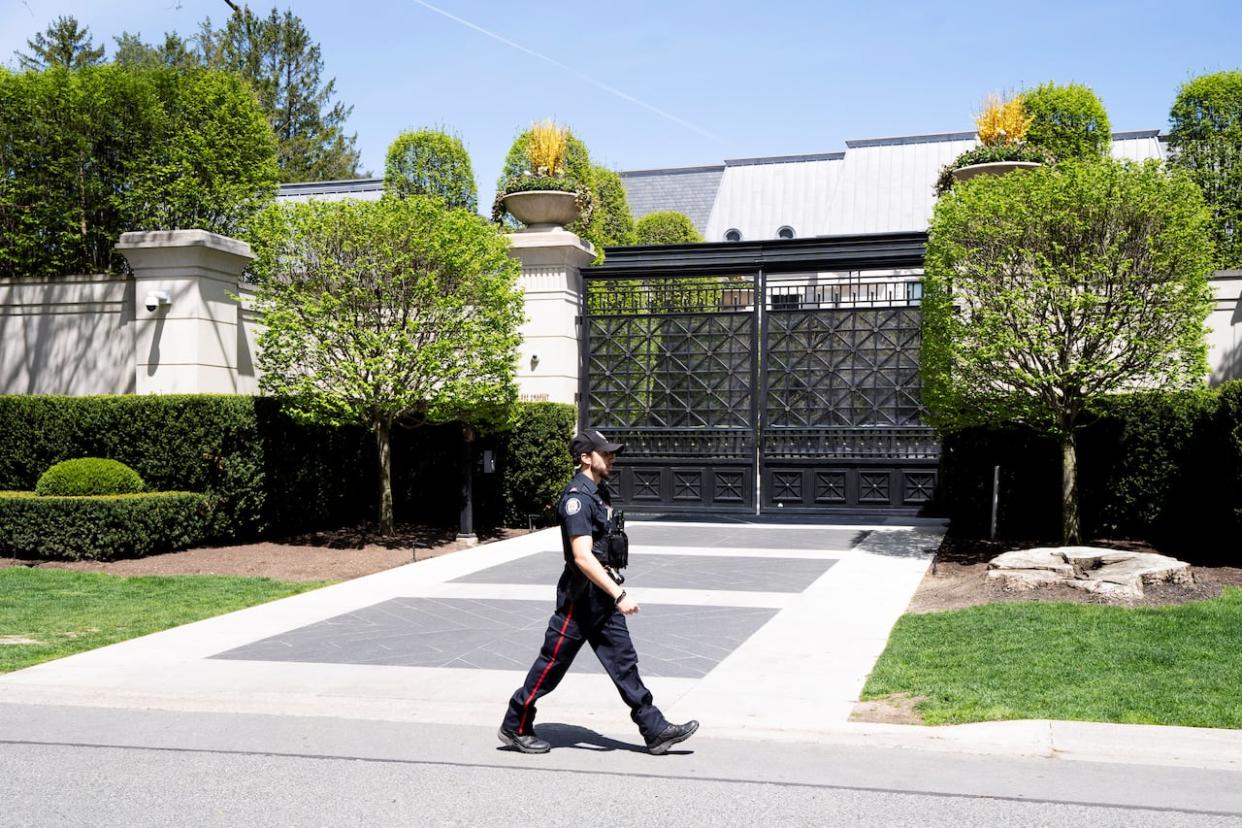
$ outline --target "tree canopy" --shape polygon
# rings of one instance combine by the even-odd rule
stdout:
[[[313,202],[269,207],[254,223],[252,238],[256,254],[257,306],[265,313],[258,358],[264,392],[288,399],[295,415],[327,424],[360,423],[374,431],[379,458],[381,532],[390,534],[393,526],[390,457],[391,430],[395,423],[462,421],[479,425],[508,419],[517,397],[515,380],[524,300],[518,285],[521,265],[509,255],[499,228],[467,210],[445,208],[438,198],[412,196],[374,201]]]
[[[162,67],[186,69],[202,67],[203,63],[196,50],[194,43],[186,40],[174,32],[166,33],[162,44],[156,45],[146,44],[139,35],[124,31],[122,34],[114,38],[116,45],[113,62],[121,66],[139,68],[153,68]]]
[[[636,243],[635,226],[628,203],[626,190],[619,174],[605,167],[593,164],[592,179],[596,202],[596,208],[592,217],[590,233],[602,247],[632,245]]]
[[[1156,161],[1141,165],[1105,159],[1061,164],[999,176],[983,176],[960,184],[938,201],[933,213],[926,256],[921,365],[924,399],[931,423],[945,431],[983,424],[1020,423],[1056,437],[1063,446],[1063,539],[1076,540],[1078,531],[1074,437],[1090,404],[1107,394],[1146,387],[1186,387],[1201,383],[1206,375],[1205,321],[1211,306],[1209,213],[1197,188],[1185,176],[1164,171]]]
[[[105,64],[73,70],[54,68],[40,72],[0,73],[0,274],[17,277],[93,273],[124,269],[125,263],[113,250],[120,233],[135,229],[199,228],[232,235],[276,194],[275,140],[251,89],[236,75],[206,70],[130,69]]]
[[[82,27],[74,16],[60,16],[42,32],[26,42],[31,53],[14,52],[22,69],[39,71],[53,67],[73,69],[100,64],[103,60],[106,49],[94,46],[88,27]]]
[[[474,213],[477,209],[477,191],[470,157],[460,139],[441,130],[423,129],[401,133],[388,148],[385,165],[384,184],[385,192],[400,196],[413,195],[430,195],[440,197],[448,207],[464,208]]]
[[[1169,142],[1171,150],[1170,165],[1186,172],[1200,188],[1213,211],[1213,231],[1218,253],[1218,266],[1222,268],[1242,268],[1242,71],[1234,70],[1199,76],[1182,85],[1173,104],[1170,116]]]
[[[1104,157],[1108,154],[1112,140],[1110,123],[1104,105],[1089,87],[1075,83],[1060,85],[1050,82],[1021,93],[1022,106],[1030,120],[1024,139],[1029,145],[1045,150],[1058,160]]]

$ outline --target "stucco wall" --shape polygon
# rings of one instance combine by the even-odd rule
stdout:
[[[1208,337],[1209,350],[1210,382],[1216,384],[1232,379],[1242,378],[1242,269],[1217,272],[1213,279],[1216,301],[1213,311],[1208,320],[1208,325],[1211,330]]]
[[[127,393],[135,392],[134,281],[124,277],[104,275],[76,275],[50,279],[0,280],[0,393],[81,395]]]

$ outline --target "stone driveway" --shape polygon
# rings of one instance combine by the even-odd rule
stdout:
[[[0,700],[195,710],[326,715],[468,724],[494,724],[537,652],[549,614],[561,565],[558,531],[548,530],[411,565],[20,671],[0,678]],[[634,522],[627,586],[643,609],[629,620],[644,676],[669,719],[699,718],[717,734],[805,734],[842,726],[891,629],[923,575],[944,528],[932,521],[831,524]],[[541,721],[562,721],[620,733],[632,731],[627,712],[588,648],[582,651],[562,686],[541,704]]]

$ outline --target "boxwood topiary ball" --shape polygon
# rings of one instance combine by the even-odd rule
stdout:
[[[52,466],[38,480],[35,490],[38,496],[87,496],[136,493],[146,490],[141,478],[133,469],[118,461],[101,458],[80,458],[63,461]]]

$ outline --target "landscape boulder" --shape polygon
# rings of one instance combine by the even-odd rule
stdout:
[[[1001,554],[989,562],[988,578],[999,582],[1008,590],[1023,591],[1059,584],[1093,593],[1127,599],[1143,597],[1145,584],[1168,582],[1182,584],[1194,583],[1189,564],[1161,554],[1080,546],[1017,550]]]

